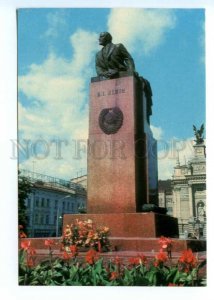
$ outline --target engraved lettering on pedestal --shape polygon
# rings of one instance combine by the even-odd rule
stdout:
[[[119,107],[115,107],[113,108],[106,108],[101,111],[99,117],[99,125],[102,130],[105,134],[113,134],[117,132],[121,127],[123,123],[123,114]]]

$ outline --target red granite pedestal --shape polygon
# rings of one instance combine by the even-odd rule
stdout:
[[[138,91],[142,91],[142,85],[137,78],[133,76],[129,76],[116,79],[100,81],[91,83],[89,125],[88,160],[87,213],[133,213],[140,210],[141,206],[148,201],[148,165],[146,151],[145,147],[146,143],[146,138],[143,121],[144,117],[143,103],[145,100],[142,93],[139,95]],[[136,147],[142,147],[141,155],[136,156]],[[139,140],[145,142],[140,144]]]
[[[152,176],[149,169],[149,151],[147,143],[150,135],[152,135],[148,122],[147,113],[147,104],[148,100],[145,96],[143,89],[143,81],[138,77],[130,76],[115,79],[91,82],[90,93],[89,137],[88,146],[88,174],[87,197],[87,214],[79,215],[64,215],[63,226],[74,223],[75,219],[84,220],[91,219],[96,226],[107,226],[110,230],[110,238],[114,247],[121,250],[139,250],[145,248],[146,239],[156,238],[161,236],[178,237],[178,228],[177,219],[166,215],[153,213],[142,213],[142,206],[149,203],[149,180]]]

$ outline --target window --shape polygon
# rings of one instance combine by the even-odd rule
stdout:
[[[46,200],[47,202],[47,207],[51,206],[50,205],[50,199],[47,198]]]
[[[38,224],[38,214],[35,214],[34,220],[34,224]]]
[[[47,226],[49,223],[49,215],[46,215],[46,217],[45,222]]]
[[[44,216],[42,214],[40,217],[40,224],[43,224],[44,222]]]
[[[38,207],[39,207],[39,197],[36,197],[35,200],[35,206]]]
[[[71,209],[70,208],[70,204],[71,203],[67,202],[67,210]]]
[[[55,200],[55,209],[57,209],[58,205],[58,200]]]
[[[42,198],[41,205],[41,207],[44,207],[44,204],[45,200],[46,199]]]

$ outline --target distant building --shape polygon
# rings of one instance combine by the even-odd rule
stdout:
[[[70,182],[72,183],[76,183],[80,185],[85,189],[87,189],[87,175],[82,175],[71,179]]]
[[[205,147],[204,142],[200,144],[196,144],[193,146],[194,150],[194,157],[189,161],[187,165],[181,165],[178,158],[177,163],[174,169],[174,174],[172,178],[173,198],[173,216],[177,217],[179,222],[179,229],[181,234],[188,233],[191,237],[191,235],[195,235],[198,237],[206,237],[206,158]]]
[[[174,173],[171,180],[159,180],[159,207],[167,207],[167,214],[172,216],[178,218],[179,230],[180,237],[193,236],[200,238],[206,238],[206,160],[205,145],[202,143],[193,146],[194,150],[194,157],[188,161],[188,164],[181,165],[178,158],[175,168],[174,166]]]
[[[173,199],[172,192],[172,181],[170,180],[159,180],[158,183],[158,187],[159,205],[160,207],[164,207],[167,208],[167,214],[173,216],[173,202],[172,197]]]
[[[27,177],[33,185],[32,191],[26,200],[28,222],[27,231],[29,237],[59,236],[61,233],[63,215],[68,213],[73,214],[79,213],[79,210],[86,206],[86,191],[84,187],[76,183],[71,182],[42,174],[32,172],[25,170],[21,170],[21,175]]]

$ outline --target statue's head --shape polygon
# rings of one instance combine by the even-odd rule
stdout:
[[[99,39],[99,44],[104,46],[111,42],[112,41],[112,37],[110,33],[106,32],[102,32],[101,34],[100,32]]]

